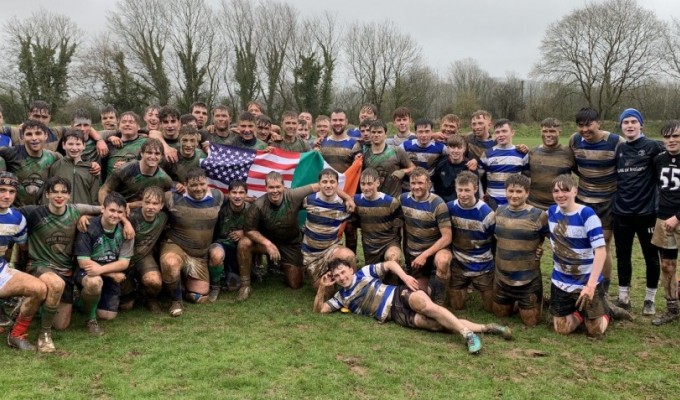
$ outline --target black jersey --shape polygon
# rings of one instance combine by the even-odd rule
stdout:
[[[657,217],[661,219],[667,219],[675,215],[680,219],[680,154],[672,155],[665,151],[654,158],[654,165],[656,173],[656,178],[659,185],[659,201]]]
[[[647,215],[654,214],[657,202],[657,194],[654,167],[653,169],[654,158],[664,149],[660,143],[643,136],[634,141],[624,143],[618,147],[616,155],[617,190],[613,201],[613,213],[617,215]]]

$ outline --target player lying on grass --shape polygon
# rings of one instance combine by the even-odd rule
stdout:
[[[511,328],[493,323],[484,325],[458,318],[445,308],[435,304],[426,292],[420,289],[416,278],[406,274],[397,262],[391,261],[366,266],[355,273],[349,263],[340,259],[334,259],[329,265],[329,272],[322,276],[314,304],[314,312],[325,313],[346,309],[354,313],[373,317],[382,323],[391,320],[402,326],[435,331],[445,330],[449,332],[461,334],[466,341],[469,353],[476,354],[481,350],[481,341],[475,333],[483,332],[499,334],[508,339],[512,338]],[[388,271],[398,276],[405,284],[400,286],[386,285],[380,280]],[[342,287],[331,299],[325,299],[326,288],[336,283]]]

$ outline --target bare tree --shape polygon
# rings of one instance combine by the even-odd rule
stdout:
[[[294,37],[297,25],[297,10],[289,4],[269,1],[261,1],[257,10],[256,18],[258,34],[260,35],[260,48],[257,54],[261,77],[261,90],[266,108],[271,115],[275,115],[273,111],[276,98],[282,94],[282,90],[286,83],[285,78],[287,72],[284,68],[287,54],[290,50],[290,44]],[[285,102],[278,108],[286,108]]]
[[[350,27],[345,39],[347,60],[352,77],[360,90],[365,101],[375,104],[380,112],[383,106],[387,90],[393,88],[397,79],[401,78],[416,62],[420,56],[420,51],[415,42],[411,37],[400,32],[393,22],[388,21],[378,25],[374,23],[355,24]]]
[[[449,68],[448,81],[452,87],[454,99],[453,104],[456,111],[462,118],[469,118],[473,112],[479,109],[487,109],[491,108],[491,99],[495,85],[494,81],[487,72],[483,70],[476,60],[467,57],[467,59],[459,60],[451,64]]]
[[[187,110],[192,103],[201,100],[210,105],[217,94],[218,74],[210,74],[211,70],[219,69],[220,58],[216,56],[218,43],[215,39],[217,34],[216,27],[218,21],[211,8],[205,0],[197,0],[189,2],[182,0],[171,0],[168,4],[169,9],[170,33],[170,40],[172,48],[176,56],[171,62],[179,87],[178,108]]]
[[[41,99],[50,103],[55,111],[64,104],[68,98],[69,70],[79,43],[82,32],[70,18],[64,15],[52,13],[42,9],[35,12],[28,18],[24,20],[13,20],[5,27],[5,34],[8,39],[9,73],[5,78],[5,85],[7,89],[18,91],[25,106],[32,100]],[[17,73],[21,78],[17,79]]]
[[[322,74],[319,92],[319,113],[329,115],[331,110],[333,99],[333,78],[340,54],[340,42],[343,34],[342,30],[338,25],[336,17],[329,12],[325,12],[319,17],[315,17],[307,22],[316,50],[322,60]]]
[[[165,48],[170,32],[168,11],[165,0],[120,0],[116,5],[116,9],[109,21],[109,28],[122,42],[125,49],[133,55],[134,67],[134,72],[149,89],[160,104],[168,104],[171,96],[171,85],[166,70]]]
[[[663,70],[670,76],[675,79],[680,79],[680,19],[673,18],[667,29],[663,31],[664,35],[663,42],[663,54],[661,58],[662,63],[661,65]]]
[[[583,8],[576,10],[549,26],[541,45],[542,58],[534,69],[533,74],[544,79],[578,86],[583,96],[590,106],[599,110],[603,118],[608,118],[624,93],[642,85],[656,72],[659,60],[658,53],[664,25],[654,13],[639,6],[635,0],[609,0],[601,3],[590,3]]]
[[[223,50],[223,58],[228,60],[224,79],[225,85],[233,104],[239,104],[241,109],[246,109],[248,102],[256,99],[259,86],[257,70],[258,66],[256,55],[259,50],[260,44],[256,29],[254,8],[249,0],[235,0],[229,1],[223,0],[219,28],[224,41],[233,49],[233,53]]]

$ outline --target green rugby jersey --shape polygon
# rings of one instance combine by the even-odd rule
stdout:
[[[169,190],[173,187],[172,180],[168,174],[159,167],[153,175],[143,175],[140,169],[140,162],[136,161],[127,164],[113,172],[108,178],[104,184],[112,191],[116,191],[123,195],[128,202],[141,200],[141,196],[145,188],[151,186],[158,186],[165,191]]]
[[[246,210],[251,206],[248,202],[244,203],[244,207],[239,210],[232,209],[231,203],[225,201],[225,203],[220,211],[218,219],[218,224],[215,230],[214,242],[219,243],[236,249],[237,243],[227,236],[234,231],[243,230],[244,228]]]
[[[141,146],[146,142],[147,138],[139,136],[132,140],[122,142],[124,147],[118,148],[110,144],[109,145],[109,151],[106,168],[107,176],[110,176],[114,170],[114,165],[118,162],[122,161],[126,163],[136,160],[141,152]]]
[[[134,251],[131,261],[132,266],[148,255],[152,254],[153,250],[165,227],[168,219],[167,214],[163,211],[159,212],[153,221],[149,222],[144,219],[141,208],[131,210],[129,220],[135,230]]]
[[[116,225],[112,231],[106,231],[103,226],[101,221],[102,215],[91,219],[86,233],[78,232],[75,245],[75,254],[78,259],[90,259],[101,265],[105,265],[123,259],[131,259],[133,252],[134,240],[126,240],[123,235],[123,228],[121,224]]]
[[[24,145],[20,145],[15,147],[17,159],[21,164],[21,168],[16,173],[18,179],[20,184],[17,190],[17,195],[14,203],[16,206],[35,205],[39,204],[43,185],[49,176],[49,168],[58,160],[62,158],[60,154],[50,150],[43,149],[40,157],[33,157],[28,154]]]

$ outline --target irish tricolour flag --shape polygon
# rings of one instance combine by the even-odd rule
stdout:
[[[209,156],[201,162],[201,167],[205,170],[211,186],[226,192],[230,182],[240,180],[247,182],[249,196],[258,197],[266,193],[265,182],[265,176],[272,171],[276,171],[282,174],[285,186],[289,188],[299,187],[308,184],[318,182],[318,175],[321,170],[330,166],[317,151],[312,151],[301,153],[290,152],[276,148],[271,152],[258,151],[211,143]],[[350,195],[355,194],[361,171],[361,160],[357,160],[343,173],[339,173],[339,189]]]

